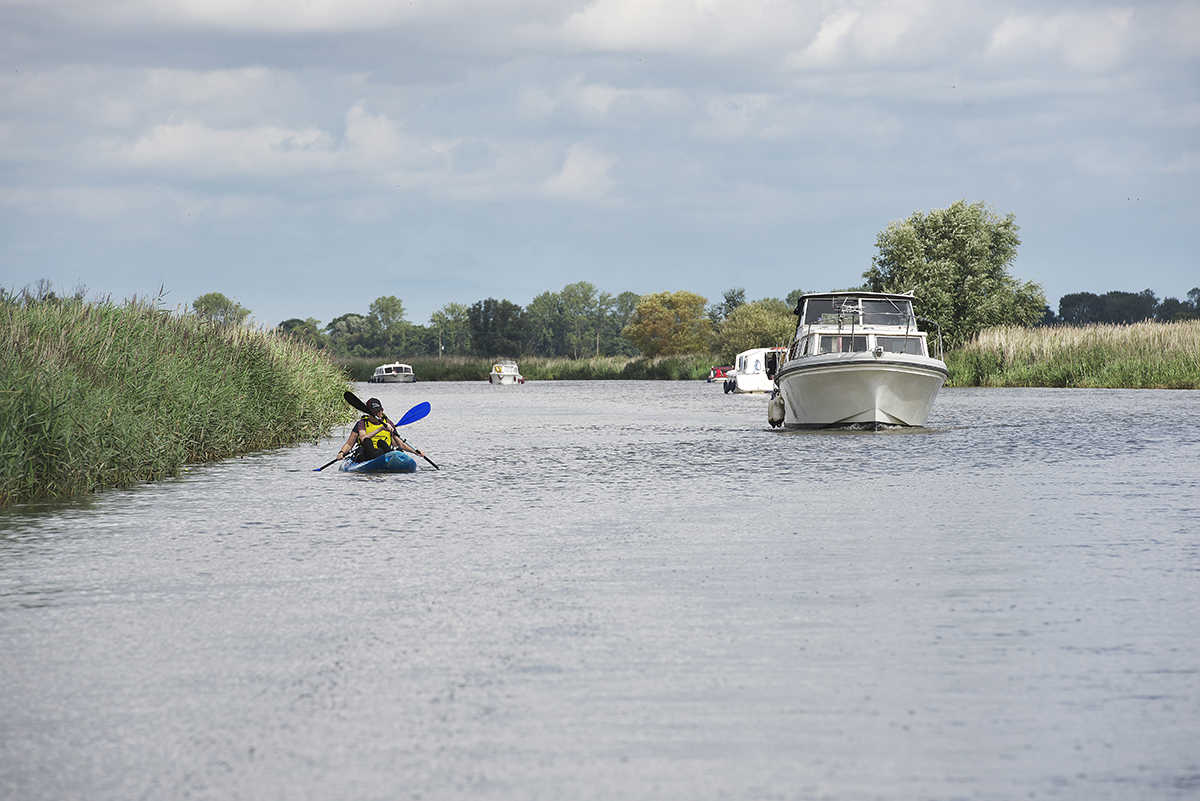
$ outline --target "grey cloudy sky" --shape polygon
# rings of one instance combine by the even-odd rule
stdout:
[[[688,289],[716,301],[731,286],[745,286],[749,299],[858,285],[887,223],[961,199],[989,201],[1000,214],[1015,212],[1023,242],[1012,274],[1042,283],[1052,305],[1066,292],[1150,289],[1181,298],[1200,278],[1200,4],[1193,2],[1094,3],[931,0],[797,2],[780,0],[0,0],[0,285],[12,290],[45,278],[66,292],[79,285],[120,298],[166,290],[171,306],[217,290],[248,306],[260,323],[365,311],[376,296],[397,295],[417,324],[446,303],[497,297],[524,305],[541,292],[585,280],[610,293]]]

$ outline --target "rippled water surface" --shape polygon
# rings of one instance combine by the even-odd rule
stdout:
[[[26,506],[0,512],[0,799],[1196,799],[1200,789],[1200,391],[943,390],[926,429],[873,433],[769,431],[763,396],[732,396],[699,382],[543,382],[511,387],[458,383],[359,387],[359,396],[378,395],[393,416],[426,399],[434,413],[403,431],[443,468],[375,478],[313,471],[335,453],[339,439],[191,468],[181,478],[68,505]]]

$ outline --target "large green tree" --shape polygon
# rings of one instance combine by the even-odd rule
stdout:
[[[347,313],[332,320],[325,327],[332,351],[339,356],[364,357],[376,355],[374,341],[372,324],[367,317],[354,313]]]
[[[1042,317],[1046,301],[1040,285],[1032,281],[1020,282],[1008,274],[1020,243],[1014,213],[1000,217],[991,206],[982,201],[969,204],[961,199],[945,209],[932,209],[928,213],[916,212],[907,219],[893,222],[878,236],[871,269],[863,273],[868,290],[882,292],[915,292],[914,305],[918,314],[939,321],[948,346],[958,346],[968,341],[985,328],[1001,325],[1031,325]]]
[[[328,338],[321,332],[319,321],[311,317],[306,319],[292,318],[282,322],[278,325],[276,330],[281,333],[289,335],[296,339],[310,344],[320,349],[328,347]]]
[[[236,326],[242,324],[250,314],[250,311],[221,293],[214,292],[202,295],[195,300],[192,305],[193,311],[196,315],[220,325]]]
[[[471,352],[471,324],[469,318],[469,309],[465,304],[450,302],[431,314],[429,325],[436,337],[435,349],[438,355],[465,355]]]
[[[712,330],[711,323],[706,313],[707,298],[683,290],[674,292],[661,292],[644,295],[639,299],[632,316],[623,333],[644,354],[649,357],[690,353],[707,352]]]
[[[768,298],[737,306],[721,323],[716,336],[716,352],[731,361],[736,354],[748,349],[786,345],[790,340],[795,330],[797,319],[792,311],[794,306],[775,298]]]
[[[377,355],[389,356],[398,351],[402,352],[406,350],[406,335],[409,324],[405,318],[403,302],[395,296],[381,296],[370,304],[368,317],[374,332],[374,344]]]
[[[472,336],[471,343],[472,351],[475,355],[486,356],[507,356],[514,357],[522,353],[525,334],[525,322],[522,307],[506,299],[502,300],[488,299],[476,302],[469,308],[468,315]]]

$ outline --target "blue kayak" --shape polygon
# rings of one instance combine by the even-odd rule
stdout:
[[[410,473],[416,471],[416,464],[413,458],[407,453],[400,451],[392,451],[374,459],[363,462],[353,462],[348,459],[341,462],[340,470],[344,472],[379,473]]]

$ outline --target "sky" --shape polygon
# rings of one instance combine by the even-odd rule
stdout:
[[[394,294],[417,325],[443,306],[495,297],[524,305],[539,294],[585,280],[604,293],[692,290],[716,302],[728,288],[743,287],[749,299],[858,286],[888,223],[961,200],[988,202],[999,215],[1015,214],[1022,242],[1011,275],[1040,283],[1052,308],[1064,293],[1150,290],[1183,300],[1200,275],[1200,3],[973,0],[169,0],[0,0],[0,286],[11,291],[47,279],[57,291],[123,299],[158,295],[172,308],[217,291],[248,307],[259,324],[366,312],[373,299]]]

